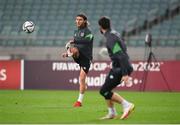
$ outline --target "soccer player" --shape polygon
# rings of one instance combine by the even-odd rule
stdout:
[[[74,31],[74,40],[69,43],[74,44],[74,46],[69,48],[70,54],[73,58],[75,62],[79,64],[80,68],[79,81],[79,96],[77,100],[74,104],[74,107],[81,107],[82,105],[84,94],[87,87],[86,83],[85,82],[90,66],[92,58],[93,44],[93,38],[94,38],[89,28],[88,27],[88,22],[87,17],[86,15],[81,13],[77,15],[75,21],[77,28],[78,29]],[[67,52],[63,54],[63,57],[67,57],[69,55]]]
[[[106,78],[105,82],[100,90],[100,94],[105,98],[108,108],[108,114],[100,119],[112,119],[116,117],[118,115],[114,106],[114,102],[117,103],[121,104],[123,109],[123,112],[120,118],[120,119],[124,119],[128,117],[128,116],[134,108],[134,104],[126,100],[121,96],[117,93],[111,91],[122,82],[123,82],[126,84],[128,84],[130,74],[132,73],[133,69],[131,64],[129,60],[129,57],[126,51],[127,51],[127,49],[123,39],[120,37],[119,33],[114,30],[111,29],[111,25],[110,20],[108,17],[104,16],[100,18],[98,22],[100,32],[105,36],[106,42],[106,46],[110,59],[111,57],[112,63],[112,68]]]

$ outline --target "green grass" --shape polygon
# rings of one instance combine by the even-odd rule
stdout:
[[[16,124],[25,123],[39,123],[37,124],[44,123],[49,123],[53,124],[57,123],[70,124],[68,123],[78,124],[82,123],[93,124],[139,124],[137,123],[146,124],[151,124],[155,123],[159,124],[180,123],[180,93],[174,93],[152,92],[118,92],[123,96],[129,100],[135,103],[136,107],[134,112],[130,116],[127,120],[114,119],[110,120],[99,120],[99,118],[107,113],[107,110],[104,99],[99,95],[98,91],[87,91],[84,100],[83,107],[79,108],[73,108],[72,105],[75,102],[78,95],[78,91],[38,91],[32,90],[18,91],[14,91],[0,90],[0,123],[18,123]],[[120,105],[116,105],[116,110],[117,108],[119,114],[121,114],[122,110]]]

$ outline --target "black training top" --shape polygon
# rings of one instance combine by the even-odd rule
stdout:
[[[133,70],[131,64],[129,60],[129,55],[128,57],[126,45],[124,41],[121,37],[119,33],[113,30],[109,30],[103,35],[105,35],[106,41],[106,45],[110,58],[111,58],[113,67],[116,68],[118,67],[121,68],[122,72],[122,75],[129,75],[132,71]]]
[[[77,47],[80,52],[80,54],[82,54],[90,60],[92,60],[93,42],[93,38],[94,38],[89,28],[87,27],[83,28],[80,28],[74,31],[74,39],[75,47]]]

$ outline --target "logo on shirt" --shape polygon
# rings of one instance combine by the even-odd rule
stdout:
[[[84,32],[81,32],[80,35],[82,38],[84,36]]]
[[[114,76],[112,75],[108,76],[111,78],[109,79],[114,79]]]

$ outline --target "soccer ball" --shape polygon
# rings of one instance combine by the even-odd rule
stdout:
[[[74,45],[74,40],[70,40],[69,43],[68,41],[65,47],[67,51],[68,57],[72,56],[74,58],[78,58],[79,56],[79,52],[78,48],[74,46],[75,44]]]
[[[34,31],[35,27],[34,23],[31,21],[28,21],[24,22],[24,23],[22,27],[23,31],[27,33],[32,33]]]

